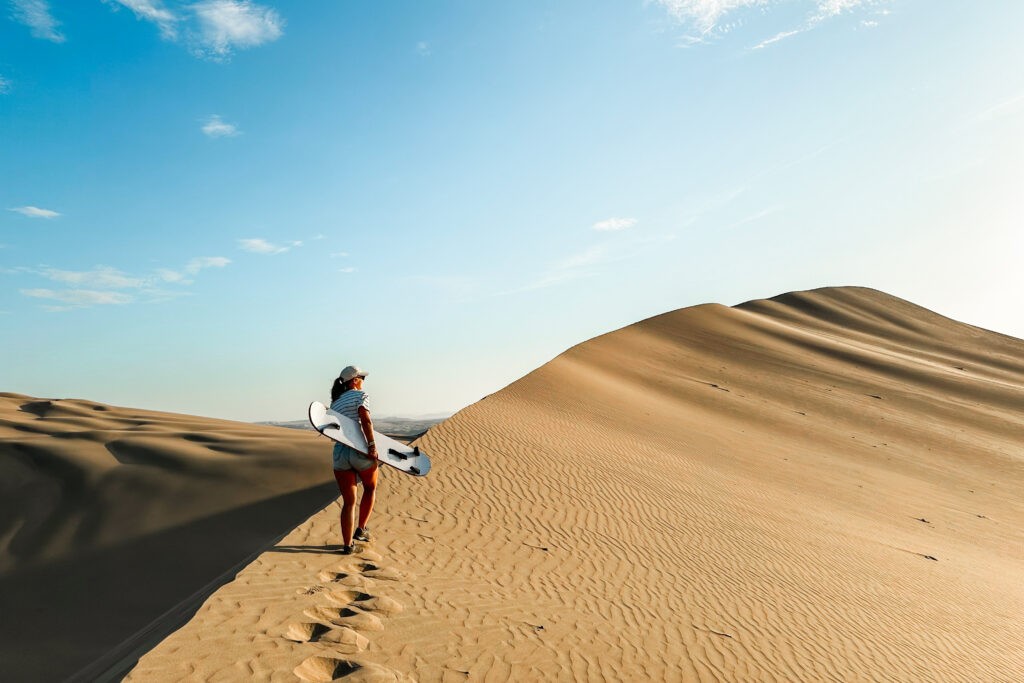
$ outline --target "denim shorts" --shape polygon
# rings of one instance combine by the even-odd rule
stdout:
[[[333,469],[338,471],[353,470],[361,472],[370,469],[376,465],[374,461],[358,451],[344,444],[335,443],[333,453]]]

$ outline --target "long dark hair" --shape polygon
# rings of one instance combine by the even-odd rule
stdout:
[[[348,383],[342,380],[340,376],[334,380],[331,390],[331,401],[332,403],[337,400],[339,396],[349,389]]]

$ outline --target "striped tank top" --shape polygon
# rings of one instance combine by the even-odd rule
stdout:
[[[369,398],[365,392],[360,390],[351,389],[339,395],[338,399],[331,403],[330,409],[357,422],[359,421],[358,412],[359,407],[364,407],[370,411]]]

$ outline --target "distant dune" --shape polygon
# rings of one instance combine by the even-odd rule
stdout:
[[[209,593],[261,549],[336,496],[326,441],[314,434],[197,417],[119,408],[81,400],[44,400],[8,393],[0,395],[0,606],[0,681],[60,681],[108,653],[123,655],[167,634],[160,630],[184,621]],[[161,616],[162,624],[152,632],[144,629]]]
[[[362,555],[344,559],[323,549],[337,540],[336,504],[309,519],[210,598],[190,622],[140,660],[129,680],[226,680],[239,672],[304,680],[459,680],[1013,681],[1024,671],[1024,589],[1021,584],[1024,465],[1024,342],[959,323],[874,290],[834,287],[730,307],[709,304],[668,313],[580,344],[508,387],[453,416],[418,442],[437,462],[425,481],[387,473],[373,530],[377,534]]]

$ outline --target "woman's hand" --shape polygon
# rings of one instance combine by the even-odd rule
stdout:
[[[377,451],[375,444],[371,443],[368,447],[367,457],[372,460],[379,460],[378,456]]]

